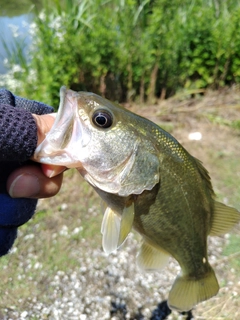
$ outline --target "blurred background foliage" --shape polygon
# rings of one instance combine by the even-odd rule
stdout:
[[[48,103],[57,107],[59,99],[59,89],[63,84],[75,90],[92,91],[112,100],[123,102],[130,101],[154,103],[159,99],[171,96],[182,88],[193,90],[205,88],[218,89],[223,86],[235,84],[240,82],[240,2],[233,0],[177,0],[173,1],[163,0],[53,0],[45,1],[41,13],[36,14],[34,22],[31,26],[32,42],[28,57],[24,59],[18,45],[17,52],[9,57],[10,70],[16,63],[20,65],[11,75],[17,80],[19,85],[15,88],[7,87],[16,93]]]
[[[37,10],[40,10],[42,5],[42,0],[19,0],[21,1],[11,0],[6,1],[4,0],[0,0],[0,16],[11,17],[18,16],[22,14],[26,14],[27,10],[28,12],[30,7],[31,9],[31,6],[35,6]]]

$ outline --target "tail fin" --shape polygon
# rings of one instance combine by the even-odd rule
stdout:
[[[212,268],[209,265],[209,271],[206,276],[202,278],[197,280],[190,277],[186,275],[182,276],[178,276],[175,281],[169,295],[168,304],[170,308],[181,312],[184,311],[188,311],[192,309],[198,303],[209,299],[218,293],[219,287],[215,274]]]

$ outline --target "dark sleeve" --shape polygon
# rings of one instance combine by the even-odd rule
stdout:
[[[37,128],[36,123],[31,113],[24,109],[8,106],[10,105],[0,105],[0,161],[16,161],[22,162],[28,160],[33,154],[37,145]]]

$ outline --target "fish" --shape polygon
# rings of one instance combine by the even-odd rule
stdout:
[[[213,189],[208,171],[204,167],[201,161],[192,156],[174,137],[154,123],[104,98],[89,92],[75,92],[63,86],[60,90],[60,105],[54,124],[44,140],[35,150],[34,160],[42,163],[65,166],[69,168],[76,168],[83,177],[94,189],[103,200],[105,208],[101,228],[103,250],[108,254],[120,248],[133,228],[141,235],[140,249],[136,258],[138,266],[145,271],[160,270],[167,265],[170,255],[178,262],[181,268],[169,292],[168,301],[169,308],[181,311],[188,311],[201,302],[209,299],[218,293],[219,285],[215,273],[208,260],[207,243],[208,236],[217,236],[228,232],[239,220],[240,216],[238,210],[217,201]]]

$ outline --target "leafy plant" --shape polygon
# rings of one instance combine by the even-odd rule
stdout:
[[[194,89],[211,87],[215,89],[225,85],[229,85],[240,82],[240,35],[239,31],[240,11],[240,3],[232,0],[223,1],[197,0],[187,0],[170,2],[166,0],[116,0],[54,0],[45,2],[44,9],[40,14],[36,14],[34,22],[29,29],[32,35],[32,43],[27,64],[24,59],[20,48],[16,43],[14,51],[9,47],[10,65],[19,64],[21,72],[9,74],[19,82],[20,94],[50,103],[57,108],[59,99],[58,94],[60,86],[64,84],[73,89],[93,91],[113,100],[130,101],[137,99],[142,102],[147,100],[151,103],[160,98],[174,94],[179,88]]]

